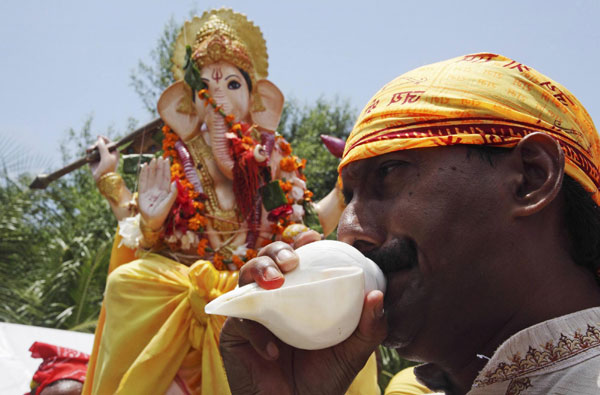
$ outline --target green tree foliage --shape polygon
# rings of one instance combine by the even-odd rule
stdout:
[[[415,365],[416,363],[402,359],[395,350],[383,346],[379,346],[377,351],[378,355],[378,363],[379,371],[378,384],[383,394],[388,384],[397,372],[404,369]]]
[[[0,203],[4,209],[0,211],[0,281],[11,286],[0,288],[0,321],[86,331],[94,330],[101,303],[114,231],[116,223],[103,198],[96,192],[94,182],[88,169],[82,168],[55,182],[43,191],[31,191],[27,186],[31,181],[30,175],[23,175],[16,180],[11,179],[5,171],[0,188]],[[72,159],[71,153],[82,153],[92,139],[90,131],[92,120],[88,120],[80,131],[70,130],[62,149],[65,162]]]
[[[324,134],[346,139],[351,129],[357,114],[351,107],[348,102],[342,102],[338,100],[330,101],[320,98],[311,106],[300,106],[294,101],[286,102],[278,130],[291,144],[295,155],[307,159],[305,174],[307,178],[307,186],[315,195],[315,200],[321,199],[334,187],[337,180],[337,167],[339,163],[339,159],[330,154],[321,141],[320,135]]]

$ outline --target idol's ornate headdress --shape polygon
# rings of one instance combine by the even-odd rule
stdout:
[[[174,64],[172,71],[176,80],[183,80],[186,50],[186,46],[192,46],[192,59],[200,69],[204,66],[220,61],[226,61],[247,72],[254,87],[257,80],[266,78],[268,74],[268,59],[265,41],[259,28],[247,19],[245,15],[237,13],[230,9],[224,8],[205,12],[201,17],[195,17],[190,21],[186,21],[176,40],[172,60]]]

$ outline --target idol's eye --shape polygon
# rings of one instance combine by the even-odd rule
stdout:
[[[241,85],[238,81],[234,80],[230,80],[232,81],[229,81],[228,86],[227,84],[228,89],[232,90],[236,90],[240,88],[241,86]]]

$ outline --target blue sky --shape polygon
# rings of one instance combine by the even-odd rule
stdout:
[[[165,25],[172,16],[179,24],[189,17],[190,11],[226,6],[244,13],[260,27],[266,40],[269,54],[269,79],[278,85],[286,96],[307,104],[321,97],[347,99],[357,112],[381,86],[398,75],[421,65],[473,52],[484,51],[500,53],[533,67],[563,84],[576,95],[600,126],[600,103],[597,94],[600,83],[600,0],[558,0],[453,1],[295,1],[181,1],[133,0],[129,1],[35,0],[3,0],[0,4],[0,93],[0,141],[0,154],[7,156],[6,141],[23,149],[30,155],[40,155],[60,166],[58,147],[68,128],[80,129],[88,116],[93,115],[93,129],[96,134],[104,133],[109,127],[124,132],[129,116],[143,123],[152,119],[130,84],[130,75],[140,60],[148,62]]]

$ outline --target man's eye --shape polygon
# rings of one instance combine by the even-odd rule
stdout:
[[[382,163],[377,169],[377,176],[382,177],[384,177],[397,168],[402,166],[406,164],[406,162],[402,161],[394,160],[396,161],[391,161]]]
[[[234,80],[233,80],[229,82],[227,86],[228,86],[228,89],[232,90],[236,90],[240,88],[241,86],[241,85],[238,81]]]

